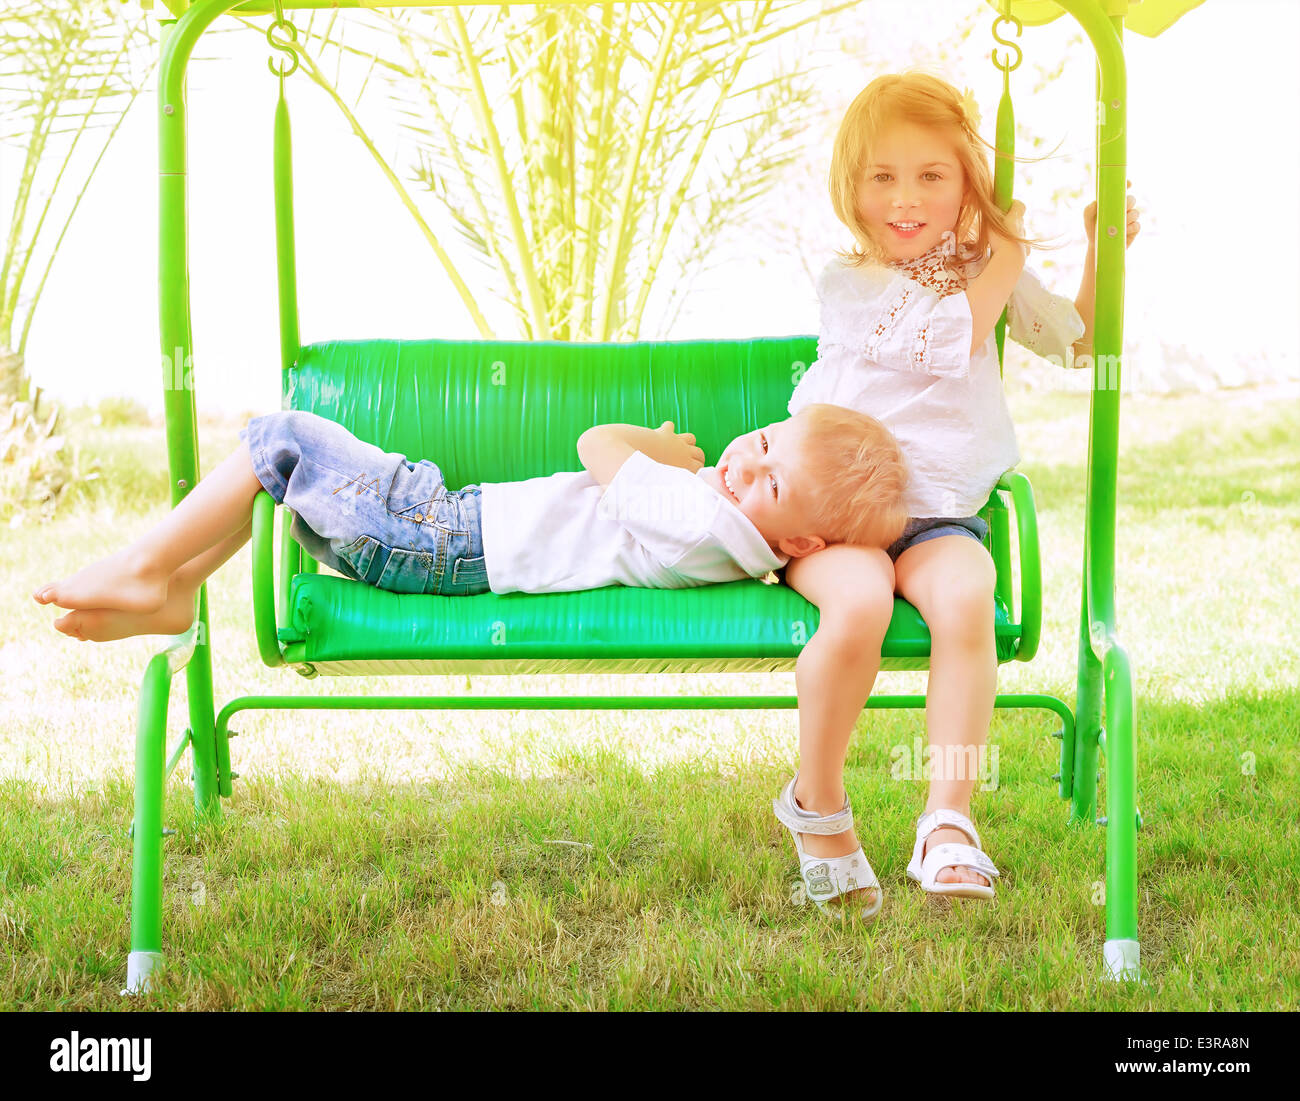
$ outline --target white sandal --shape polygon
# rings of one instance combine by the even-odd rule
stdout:
[[[1000,874],[988,856],[982,851],[978,835],[970,819],[954,810],[941,808],[921,816],[918,822],[914,851],[906,872],[910,879],[920,882],[922,889],[929,893],[954,897],[991,899],[995,896],[992,880]],[[966,882],[936,883],[937,872],[948,867],[966,867],[988,878],[989,885]],[[936,830],[945,827],[954,827],[965,833],[974,844],[946,843],[934,846],[922,857],[926,839]]]
[[[854,853],[838,857],[819,857],[805,852],[799,834],[837,835],[848,831],[853,827],[852,809],[846,792],[844,806],[840,811],[828,816],[814,816],[798,807],[793,793],[798,776],[798,772],[786,786],[779,799],[773,800],[773,810],[778,820],[789,829],[794,839],[800,863],[800,872],[806,895],[825,916],[840,917],[846,908],[843,904],[829,910],[826,904],[853,891],[875,888],[875,899],[869,904],[852,904],[853,912],[862,920],[869,920],[879,913],[884,900],[879,881],[860,847]]]

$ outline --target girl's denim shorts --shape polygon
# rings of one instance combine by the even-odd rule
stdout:
[[[417,463],[364,442],[336,422],[306,411],[284,411],[251,419],[239,438],[248,444],[254,471],[267,492],[294,515],[290,533],[312,557],[347,577],[394,592],[451,595],[471,595],[489,592],[480,521],[481,494],[478,485],[448,491],[438,465],[427,459]]]
[[[941,517],[909,518],[901,537],[886,550],[890,558],[895,563],[905,550],[916,544],[946,535],[955,534],[967,535],[983,543],[989,532],[988,524],[978,515],[959,518]]]
[[[988,535],[989,530],[987,522],[977,515],[968,517],[941,517],[909,518],[899,539],[889,546],[886,551],[892,562],[896,562],[903,552],[913,545],[946,535],[957,534],[968,536],[983,543]],[[774,572],[778,581],[787,584],[785,575],[787,567],[783,566]]]

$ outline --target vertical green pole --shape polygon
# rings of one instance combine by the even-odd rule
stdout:
[[[290,120],[284,92],[284,77],[280,76],[279,94],[274,119],[274,188],[278,285],[282,370],[287,371],[294,366],[299,352],[299,341],[296,287],[296,264],[292,185],[292,158]]]
[[[1014,110],[1009,88],[1009,69],[1004,69],[1003,91],[999,103],[996,126],[996,153],[994,171],[994,194],[999,210],[1008,211],[1013,198],[1015,134]],[[995,326],[996,341],[1001,375],[1005,342],[1006,312],[1005,307]]]
[[[289,596],[291,579],[300,571],[302,558],[300,545],[291,536],[292,514],[285,508],[279,512],[280,542],[280,551],[278,581],[279,587],[276,597],[277,622],[284,626],[289,622],[290,608]]]
[[[1014,603],[1010,533],[1010,513],[1006,507],[985,508],[984,513],[991,530],[990,549],[995,565],[995,594],[1008,609],[1008,613],[1014,615]],[[1000,491],[993,491],[1000,497]]]
[[[1098,199],[1096,291],[1093,350],[1094,354],[1086,512],[1083,616],[1081,625],[1080,724],[1091,720],[1096,708],[1096,694],[1084,704],[1082,690],[1096,691],[1095,668],[1099,663],[1105,704],[1105,750],[1107,762],[1106,939],[1103,948],[1104,975],[1109,978],[1135,979],[1141,976],[1137,930],[1136,821],[1136,713],[1130,660],[1119,642],[1114,602],[1117,505],[1118,433],[1126,236],[1126,143],[1127,92],[1121,16],[1107,17],[1096,0],[1059,0],[1082,25],[1093,44],[1099,62],[1098,129]],[[1095,760],[1095,732],[1088,731],[1076,756],[1076,775],[1095,770],[1086,759]]]
[[[1125,268],[1127,168],[1126,150],[1127,86],[1122,44],[1123,20],[1117,16],[1110,19],[1116,45],[1114,63],[1104,71],[1104,133],[1100,175],[1098,222],[1098,283],[1095,348],[1100,353],[1094,371],[1094,395],[1101,386],[1106,409],[1104,445],[1108,468],[1097,521],[1105,540],[1098,548],[1097,585],[1092,592],[1093,616],[1106,622],[1108,643],[1102,656],[1106,706],[1107,816],[1107,912],[1105,965],[1110,978],[1136,979],[1140,976],[1137,921],[1136,802],[1136,707],[1129,656],[1117,641],[1117,618],[1114,606],[1117,509],[1117,474]]]
[[[218,16],[240,0],[202,0],[174,21],[162,21],[159,78],[159,309],[165,416],[171,502],[174,508],[196,483],[198,471],[197,421],[193,390],[193,370],[188,268],[184,81],[187,61],[200,34]],[[131,939],[126,990],[131,993],[147,989],[150,973],[161,961],[162,811],[167,710],[173,670],[169,651],[151,659],[143,681],[137,727]],[[219,811],[213,730],[214,716],[206,588],[199,595],[195,649],[187,664],[196,807],[202,812]]]
[[[296,288],[296,248],[294,218],[291,127],[285,92],[285,76],[281,74],[273,130],[273,174],[276,235],[277,279],[281,350],[281,384],[282,404],[288,401],[289,372],[295,366],[300,348],[299,324]],[[293,578],[303,567],[305,556],[290,532],[291,516],[285,511],[280,527],[281,531],[277,602],[279,622],[287,623],[289,614],[289,596]]]
[[[1073,775],[1070,822],[1080,825],[1092,825],[1096,811],[1096,794],[1103,700],[1102,665],[1099,655],[1094,653],[1089,614],[1089,594],[1093,552],[1091,546],[1094,528],[1092,507],[1086,504],[1078,653],[1078,668],[1076,690],[1076,731],[1074,747],[1062,746],[1062,768],[1072,767]],[[1094,162],[1097,167],[1099,185],[1102,156],[1102,106],[1104,93],[1101,63],[1098,59],[1095,76],[1096,149]],[[1089,429],[1087,488],[1090,501],[1094,477],[1097,373],[1094,369]],[[1094,280],[1100,283],[1100,271],[1094,269]]]
[[[189,296],[185,72],[195,42],[210,23],[240,0],[203,0],[189,8],[173,26],[165,29],[159,75],[159,297],[161,343],[164,368],[164,397],[171,496],[173,508],[194,487],[198,476],[197,420],[194,393],[192,333]],[[220,813],[214,734],[214,709],[207,590],[204,585],[198,601],[199,644],[186,670],[188,690],[196,808],[202,813]]]
[[[1115,953],[1106,960],[1108,970],[1117,978],[1138,978],[1137,901],[1136,705],[1128,656],[1121,647],[1116,646],[1107,650],[1104,665],[1108,726],[1105,749],[1108,772],[1107,787],[1107,827],[1106,831],[1107,907],[1106,943]]]
[[[1093,653],[1088,624],[1087,581],[1088,574],[1086,537],[1085,533],[1085,555],[1081,588],[1080,629],[1078,644],[1078,667],[1076,687],[1076,725],[1073,745],[1062,743],[1062,780],[1068,767],[1072,774],[1070,822],[1077,825],[1091,825],[1095,814],[1098,767],[1098,739],[1101,731],[1103,692],[1101,663]]]
[[[154,656],[149,663],[142,683],[137,725],[135,797],[132,831],[133,849],[131,924],[131,946],[128,961],[126,992],[137,993],[148,989],[150,973],[161,964],[162,842],[162,811],[164,779],[165,732],[172,673],[167,652]]]
[[[996,121],[994,177],[994,198],[1001,211],[1009,209],[1013,197],[1015,132],[1014,111],[1009,85],[1009,68],[1004,68],[1003,88],[999,103]],[[1010,513],[1004,509],[993,509],[988,516],[991,532],[990,544],[996,567],[996,594],[1010,611],[1013,605],[1012,580],[1010,561]],[[1006,321],[1005,307],[994,326],[1000,377],[1003,373]],[[1001,13],[1003,17],[1010,16],[1005,4]]]

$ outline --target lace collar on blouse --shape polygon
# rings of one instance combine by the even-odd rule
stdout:
[[[967,284],[965,278],[947,266],[945,262],[951,251],[950,238],[946,238],[921,256],[909,260],[889,261],[888,266],[923,286],[935,291],[942,297],[962,292]]]

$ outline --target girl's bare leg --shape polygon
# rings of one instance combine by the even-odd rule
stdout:
[[[925,812],[946,807],[970,817],[970,801],[978,776],[981,751],[987,740],[996,695],[997,665],[992,614],[995,570],[986,548],[963,535],[938,537],[907,548],[895,563],[899,593],[919,610],[931,630],[932,648],[926,707],[926,721],[933,771]],[[966,882],[987,885],[988,879],[968,868],[945,868],[936,875],[937,882]],[[930,835],[925,849],[948,842],[967,844],[971,841],[959,830],[943,827]]]
[[[161,610],[167,600],[169,579],[186,564],[221,545],[249,523],[253,500],[262,487],[253,469],[247,443],[241,440],[236,450],[196,486],[162,521],[131,545],[88,566],[68,578],[44,586],[32,594],[38,603],[77,609],[99,609],[147,614]]]
[[[241,548],[251,537],[252,523],[251,518],[246,525],[216,546],[193,558],[174,573],[169,580],[167,597],[162,608],[152,613],[135,613],[103,609],[86,609],[73,611],[54,622],[55,629],[80,640],[104,642],[143,634],[173,635],[187,631],[195,617],[195,596],[203,582]]]
[[[819,607],[819,626],[801,653],[795,670],[799,710],[800,766],[794,797],[801,808],[823,816],[838,812],[844,804],[843,772],[849,741],[879,671],[882,644],[893,612],[894,577],[892,564],[883,550],[836,544],[788,564],[785,577],[793,588]],[[800,834],[805,850],[816,856],[843,856],[855,852],[859,844],[854,831],[833,835]]]

